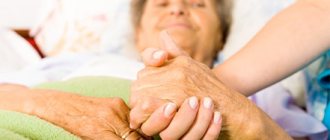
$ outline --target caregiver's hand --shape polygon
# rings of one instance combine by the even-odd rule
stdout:
[[[205,65],[195,61],[184,55],[176,55],[181,53],[176,51],[176,54],[164,50],[160,51],[148,49],[143,54],[144,63],[150,66],[143,69],[138,75],[138,80],[133,83],[132,89],[132,93],[130,101],[130,105],[132,109],[130,116],[131,124],[135,126],[145,125],[145,122],[148,122],[157,108],[166,103],[172,102],[179,106],[183,104],[186,98],[194,96],[200,99],[210,98],[214,101],[214,108],[222,113],[223,122],[223,126],[221,135],[227,138],[236,139],[290,139],[287,134],[266,115],[244,96],[237,92],[227,88],[220,82],[212,71]],[[175,47],[174,42],[168,42],[164,44],[171,45],[171,48]],[[174,58],[168,60],[169,55]],[[150,65],[155,66],[162,66],[160,67],[151,67]],[[165,39],[165,41],[171,41],[171,39]],[[196,128],[198,125],[192,127],[192,129]],[[196,139],[200,139],[197,137],[190,137]],[[155,58],[155,53],[159,53]]]
[[[129,128],[128,117],[129,109],[121,98],[100,98],[86,97],[50,90],[44,90],[30,89],[22,86],[14,85],[10,85],[0,85],[0,92],[1,98],[7,98],[7,103],[1,99],[0,108],[17,111],[34,115],[53,123],[84,139],[116,139],[120,140],[123,136],[127,139],[135,140],[141,138],[137,132],[133,131]],[[16,103],[11,105],[10,102]],[[7,95],[12,96],[12,97],[5,96]]]
[[[150,136],[160,133],[160,137],[167,140],[178,139],[202,139],[200,138],[209,139],[217,139],[219,135],[221,128],[221,121],[222,121],[220,112],[213,113],[214,106],[210,98],[206,98],[202,101],[198,101],[198,97],[191,97],[185,100],[177,112],[176,111],[176,104],[170,102],[163,105],[155,110],[149,118],[145,121],[141,127],[142,132],[147,135]],[[141,115],[146,115],[139,111],[144,108],[138,107],[131,111],[131,114],[138,115],[131,117],[131,120],[144,118],[144,116],[138,116]],[[146,104],[141,104],[142,106],[147,105],[148,107],[148,103]],[[130,124],[134,125],[135,121]],[[136,126],[132,126],[133,128],[137,128]]]
[[[212,72],[206,65],[196,62],[190,58],[185,56],[180,56],[167,62],[165,66],[159,67],[147,67],[138,73],[138,80],[133,83],[130,101],[130,105],[132,108],[130,115],[130,122],[134,128],[142,126],[142,130],[143,132],[143,127],[148,121],[151,125],[150,120],[153,112],[162,105],[173,102],[175,104],[182,107],[188,102],[186,99],[190,97],[196,97],[201,100],[198,114],[194,115],[181,114],[177,113],[171,123],[174,123],[176,117],[183,122],[187,119],[188,120],[192,119],[192,124],[190,129],[181,129],[179,124],[175,127],[165,127],[166,129],[160,133],[160,136],[172,139],[182,138],[180,137],[171,137],[173,136],[183,134],[184,138],[189,139],[200,139],[204,137],[208,137],[206,131],[210,129],[212,124],[216,124],[216,131],[210,130],[217,133],[211,133],[213,139],[217,139],[219,132],[215,132],[220,129],[222,123],[212,123],[213,111],[214,108],[221,112],[218,107],[219,107],[220,103],[214,102],[219,93],[224,90],[223,87]],[[177,134],[178,130],[179,130],[184,132]],[[195,116],[197,116],[196,120],[194,123]],[[228,110],[234,109],[228,107]],[[218,116],[213,118],[220,118]],[[224,102],[220,104],[227,103]],[[175,124],[171,125],[175,126]],[[166,130],[171,129],[173,130]]]

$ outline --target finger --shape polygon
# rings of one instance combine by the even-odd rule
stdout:
[[[173,103],[170,102],[161,107],[156,110],[142,126],[141,129],[143,133],[149,136],[155,135],[156,134],[165,129],[171,121],[174,115],[177,110],[177,105]]]
[[[148,66],[152,66],[157,67],[162,65],[166,62],[168,54],[168,53],[161,49],[155,48],[146,48],[142,53],[142,59],[145,65]]]
[[[220,134],[222,122],[221,113],[219,112],[214,112],[213,119],[213,120],[210,125],[206,133],[203,138],[203,140],[217,140]]]
[[[173,119],[170,123],[170,124],[165,130],[160,133],[161,138],[164,139],[179,139],[183,136],[184,136],[194,123],[198,110],[199,104],[198,106],[198,101],[197,97],[191,97],[187,99],[186,99],[184,103],[182,105],[179,110],[175,115]]]
[[[141,127],[142,123],[144,123],[154,111],[166,103],[165,101],[161,99],[151,98],[145,97],[147,98],[140,99],[136,105],[131,109],[130,114],[130,128],[132,129],[136,129]]]
[[[162,49],[169,53],[168,59],[174,58],[178,56],[189,56],[185,51],[178,47],[172,38],[166,30],[165,30],[160,33],[160,36],[162,43],[163,41]]]
[[[121,137],[116,135],[117,134],[111,133],[110,132],[105,134],[100,135],[96,135],[96,136],[92,138],[84,137],[80,137],[83,139],[97,139],[112,140],[122,140],[122,138]]]
[[[126,116],[122,118],[118,118],[114,117],[112,121],[114,123],[111,125],[115,126],[116,129],[114,129],[117,136],[118,136],[122,139],[127,140],[127,139],[136,140],[144,137],[141,135],[136,131],[130,128],[129,129],[128,116]],[[106,138],[105,136],[104,138],[100,138],[102,139]],[[124,109],[123,111],[125,112]],[[119,114],[118,116],[120,116]]]
[[[213,113],[213,108],[214,106],[211,98],[207,97],[206,96],[203,100],[198,112],[197,119],[192,127],[189,131],[182,139],[187,140],[196,139],[200,139],[203,137],[207,130],[212,119]]]
[[[143,139],[145,138],[141,136],[138,132],[134,131],[129,131],[129,132],[122,136],[121,138],[125,140],[138,140]]]

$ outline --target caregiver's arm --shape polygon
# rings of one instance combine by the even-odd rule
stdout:
[[[84,139],[119,139],[127,133],[131,131],[128,122],[128,117],[129,109],[126,105],[123,100],[112,98],[96,98],[80,96],[52,90],[44,90],[30,89],[23,86],[7,84],[0,84],[0,109],[15,111],[37,116],[41,118],[57,125]],[[127,139],[137,139],[141,137],[135,131],[128,135]]]
[[[223,64],[218,66],[214,70],[220,80],[226,85],[248,96],[263,88],[276,82],[295,72],[319,56],[330,47],[330,0],[299,0],[298,2],[281,12],[272,19],[245,47]]]

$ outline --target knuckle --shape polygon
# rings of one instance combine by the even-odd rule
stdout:
[[[176,62],[180,64],[180,65],[184,65],[184,66],[188,65],[192,63],[192,59],[190,57],[186,56],[179,56],[176,58]]]
[[[145,99],[141,104],[141,111],[144,112],[150,112],[152,107],[153,107],[153,102],[149,99]]]
[[[131,94],[129,98],[129,102],[128,102],[130,107],[132,108],[138,105],[140,100],[142,100],[142,96],[143,97],[140,93],[135,91],[131,91]]]
[[[187,76],[186,73],[187,71],[185,67],[179,66],[180,67],[176,67],[173,72],[174,77],[176,77],[176,79],[181,80],[185,80]]]

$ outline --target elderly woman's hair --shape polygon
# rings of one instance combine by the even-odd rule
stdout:
[[[232,6],[232,0],[215,0],[218,12],[217,10],[217,12],[219,19],[221,23],[221,27],[222,37],[223,42],[221,43],[224,43],[227,37],[232,18],[231,14]],[[144,9],[145,4],[147,0],[132,0],[131,5],[131,13],[132,17],[133,25],[135,29],[139,27],[140,25],[141,20]]]

